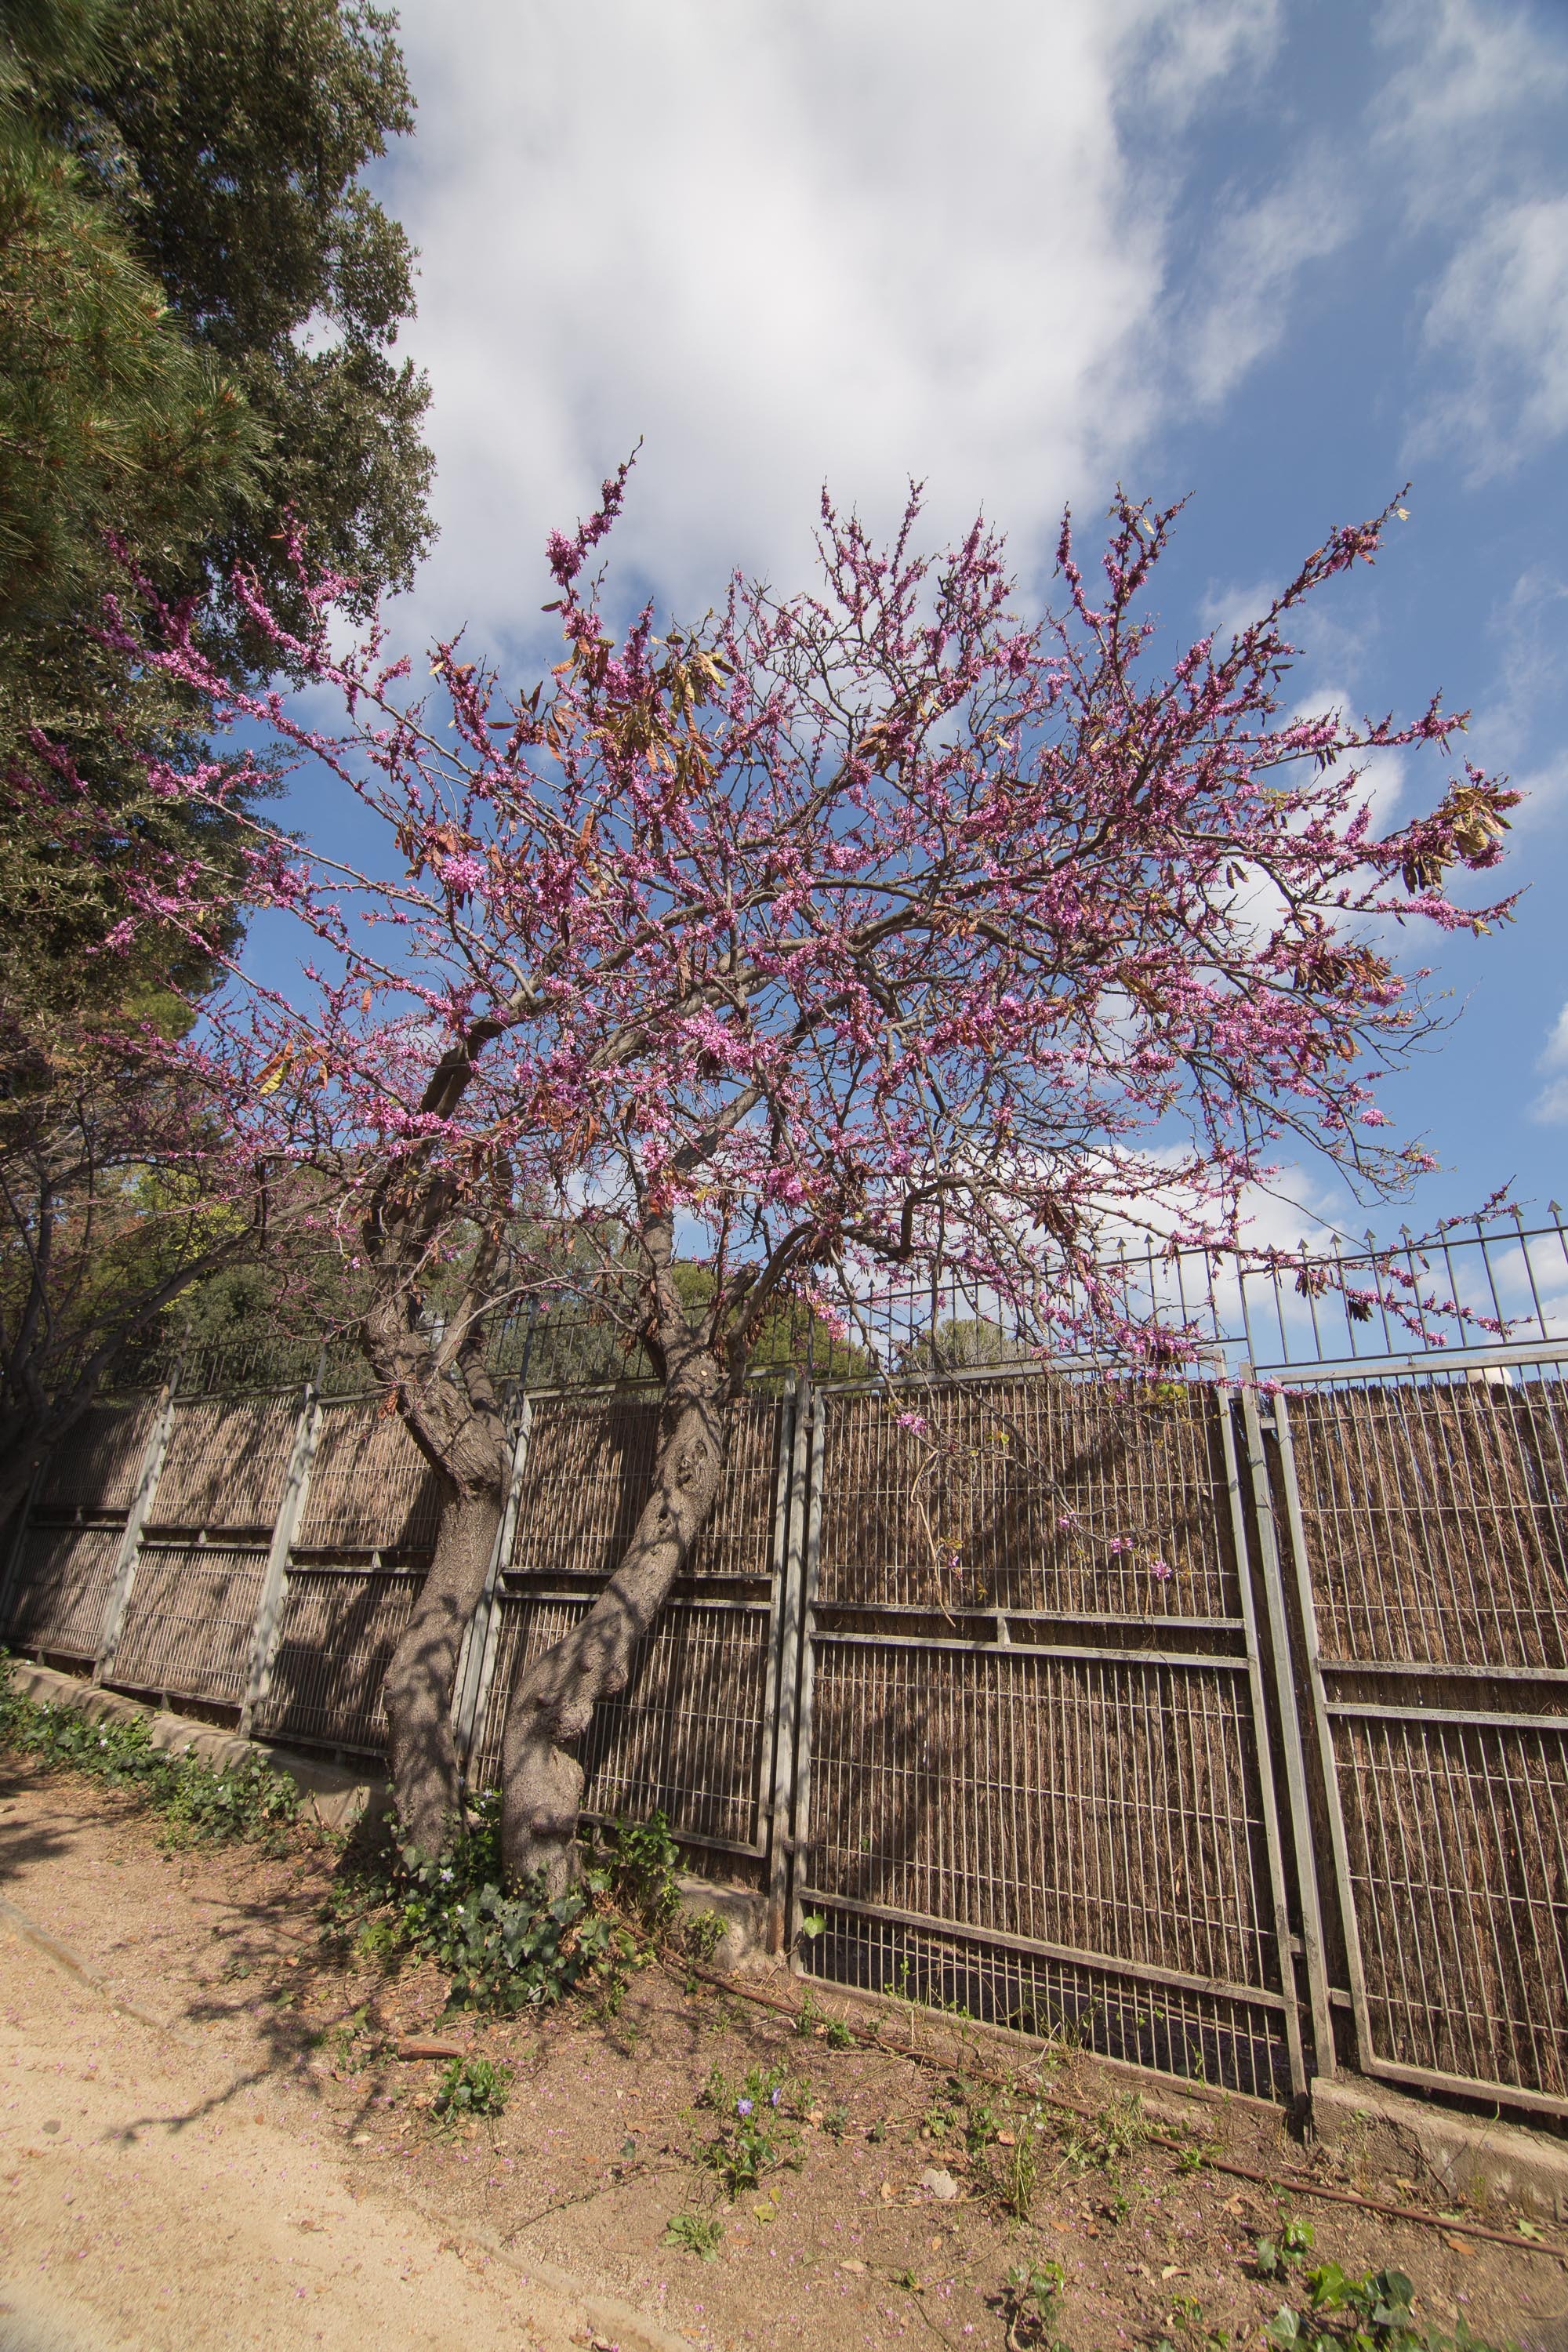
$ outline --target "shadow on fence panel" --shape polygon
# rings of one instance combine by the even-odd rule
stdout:
[[[1286,2007],[1263,1806],[1260,1749],[1215,1391],[1170,1382],[1142,1391],[1092,1380],[1032,1375],[944,1384],[910,1397],[937,1440],[934,1453],[874,1393],[828,1397],[822,1531],[809,1642],[809,1822],[802,1899],[827,1917],[827,1931],[805,1948],[810,1969],[1039,2031],[1064,2031],[1106,2052],[1270,2095],[1289,2087]]]

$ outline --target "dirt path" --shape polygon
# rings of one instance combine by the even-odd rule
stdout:
[[[819,2011],[790,2021],[657,1968],[638,1973],[620,2003],[574,2000],[542,2018],[444,2018],[445,1982],[428,1969],[388,1962],[334,1910],[336,1849],[304,1836],[269,1857],[252,1847],[171,1853],[129,1800],[67,1773],[0,1757],[0,1884],[6,1902],[79,1956],[94,1983],[6,1936],[0,1901],[0,2352],[1000,2352],[1009,2269],[1041,2256],[1067,2283],[1062,2333],[1076,2352],[1130,2352],[1166,2338],[1184,2352],[1258,2346],[1281,2289],[1259,2276],[1252,2248],[1292,2209],[1289,2195],[1206,2172],[1202,2148],[1272,2177],[1280,2168],[1417,2204],[1449,2192],[1415,2164],[1384,2176],[1368,2153],[1289,2138],[1279,2112],[1239,2100],[1156,2095],[1167,2127],[1191,2138],[1191,2157],[1140,2140],[1127,2077],[1079,2053],[1037,2053],[1077,2106],[1054,2130],[1026,2222],[1008,2218],[966,2157],[962,2087],[895,2052],[839,2046]],[[1315,2205],[1319,2257],[1354,2273],[1389,2263],[1409,2271],[1422,2315],[1491,2341],[1568,2352],[1568,2264],[1464,2235],[1466,2218],[1512,2227],[1508,2210],[1455,2213],[1451,2231]],[[705,2155],[716,2066],[733,2088],[755,2070],[788,2080],[784,2140],[765,2181],[728,2196]],[[430,2111],[438,2067],[398,2061],[399,2038],[451,2035],[514,2072],[503,2117],[438,2128]],[[708,2261],[668,2235],[673,2216],[716,2227]]]
[[[405,2201],[370,2193],[329,2156],[265,2119],[251,2078],[173,2032],[132,2017],[0,1920],[0,2352],[207,2352],[207,2347],[255,2346],[275,2352],[417,2347],[426,2352],[558,2352],[604,2337],[588,2305],[469,2245],[464,2252]],[[644,2341],[674,2343],[659,2329]]]

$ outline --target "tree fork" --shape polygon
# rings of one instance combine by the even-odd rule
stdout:
[[[571,1882],[584,1778],[583,1766],[567,1749],[586,1737],[598,1703],[625,1688],[637,1643],[650,1630],[718,1497],[727,1459],[726,1381],[723,1370],[710,1351],[694,1349],[671,1371],[666,1392],[653,1488],[619,1568],[583,1620],[521,1677],[510,1703],[504,1733],[502,1855],[509,1881],[539,1874],[553,1897]]]

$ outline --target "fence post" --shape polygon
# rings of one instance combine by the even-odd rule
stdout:
[[[1220,1421],[1223,1456],[1230,1503],[1239,1597],[1245,1629],[1248,1685],[1281,1989],[1286,2000],[1284,2021],[1292,2095],[1299,2102],[1308,2096],[1309,2085],[1302,2048],[1295,1955],[1305,1944],[1298,1942],[1290,1927],[1279,1817],[1273,1770],[1270,1731],[1265,1701],[1256,1605],[1249,1566],[1245,1509],[1238,1467],[1231,1400],[1226,1386],[1217,1382],[1213,1391]],[[1270,1622],[1278,1669],[1279,1635],[1272,1610]]]
[[[1336,2074],[1335,2044],[1329,1997],[1315,1852],[1311,1832],[1303,1745],[1292,1670],[1292,1652],[1285,1612],[1282,1572],[1255,1377],[1250,1362],[1240,1366],[1240,1391],[1262,1579],[1273,1654],[1277,1701],[1286,1767],[1302,1920],[1302,1939],[1313,2028],[1317,2077],[1327,2080]],[[1287,1452],[1280,1456],[1289,1508],[1294,1507],[1294,1465]]]
[[[241,1737],[249,1737],[257,1712],[268,1694],[281,1625],[290,1554],[309,1489],[311,1467],[321,1425],[320,1391],[324,1367],[324,1351],[304,1390],[264,1575],[250,1653],[246,1693],[237,1727]]]
[[[790,1765],[786,1756],[784,1725],[786,1717],[784,1657],[790,1622],[798,1622],[798,1563],[801,1550],[794,1538],[799,1479],[795,1464],[808,1376],[791,1373],[781,1416],[775,1485],[773,1544],[772,1616],[763,1705],[763,1751],[765,1780],[761,1801],[766,1809],[767,1871],[766,1945],[771,1954],[784,1949],[786,1895]]]
[[[512,1554],[532,1417],[531,1398],[522,1392],[512,1438],[508,1491],[482,1595],[464,1635],[454,1687],[452,1723],[454,1741],[460,1769],[467,1777],[478,1732],[484,1722],[497,1659],[502,1617],[500,1584]]]
[[[801,1918],[801,1890],[809,1831],[814,1659],[811,1634],[812,1614],[816,1596],[824,1475],[826,1422],[825,1402],[819,1394],[811,1398],[805,1416],[805,1456],[800,1507],[796,1515],[801,1552],[795,1618],[797,1672],[794,1679],[790,1832],[788,1842],[789,1870],[786,1946],[794,1968]]]
[[[143,1526],[148,1518],[161,1476],[174,1419],[175,1389],[180,1367],[176,1366],[161,1391],[158,1408],[144,1451],[138,1483],[129,1509],[107,1600],[91,1681],[100,1685],[111,1672],[132,1587]]]

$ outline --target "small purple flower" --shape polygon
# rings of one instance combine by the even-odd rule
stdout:
[[[753,2105],[752,2100],[743,2097],[737,2100],[737,2114],[742,2116],[752,2115]]]
[[[1150,1562],[1152,1573],[1156,1580],[1162,1581],[1170,1580],[1173,1572],[1169,1564],[1162,1559],[1156,1558]]]
[[[770,2105],[775,2108],[779,2105],[782,2096],[782,2090],[776,2086],[771,2093]]]

